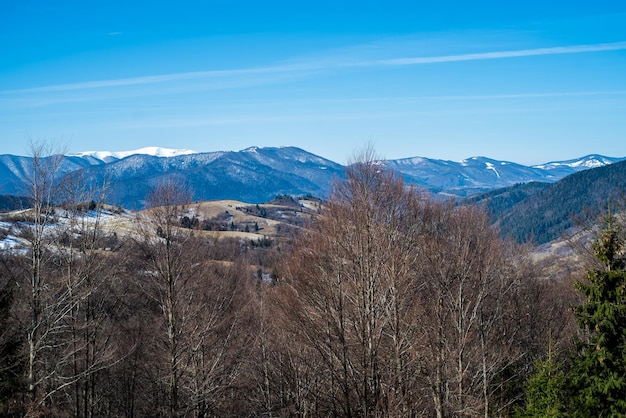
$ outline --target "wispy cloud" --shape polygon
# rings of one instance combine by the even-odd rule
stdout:
[[[377,60],[345,62],[321,62],[317,60],[273,66],[220,70],[172,73],[168,74],[93,81],[0,91],[2,95],[54,92],[63,92],[84,90],[161,84],[190,81],[221,81],[239,77],[262,76],[260,81],[264,83],[274,79],[267,77],[302,76],[309,72],[340,70],[362,67],[396,67],[468,61],[506,59],[511,58],[552,55],[589,53],[594,52],[626,50],[626,42],[605,43],[516,50],[420,57],[407,57]]]
[[[450,62],[469,61],[499,59],[548,55],[572,54],[581,53],[609,51],[626,50],[626,42],[609,43],[555,47],[493,52],[426,57],[413,57],[381,60],[362,63],[353,65],[376,66],[396,66],[443,63]]]
[[[312,69],[311,66],[301,65],[286,65],[282,66],[250,68],[246,69],[214,70],[207,71],[187,72],[126,78],[102,80],[85,82],[62,84],[22,89],[6,90],[0,93],[5,94],[38,93],[41,92],[59,92],[92,89],[147,85],[207,79],[214,79],[252,75],[273,74],[303,71],[308,69]]]

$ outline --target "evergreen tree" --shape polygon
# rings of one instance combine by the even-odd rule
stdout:
[[[543,360],[537,362],[535,366],[536,370],[534,375],[530,377],[525,388],[525,395],[526,401],[525,408],[518,411],[515,415],[520,418],[541,417],[559,418],[566,416],[565,411],[564,399],[566,386],[566,377],[558,360],[552,344],[549,345],[547,357]]]
[[[603,267],[590,270],[587,274],[586,281],[576,283],[576,289],[587,297],[586,301],[573,309],[579,326],[587,337],[578,342],[578,354],[574,360],[570,378],[572,393],[571,406],[575,416],[613,417],[626,415],[626,275],[623,256],[624,240],[615,217],[608,213],[604,226],[593,245],[594,254],[602,262]]]

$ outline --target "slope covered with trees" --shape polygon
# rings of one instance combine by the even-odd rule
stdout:
[[[501,229],[504,236],[510,237],[519,242],[531,241],[536,244],[542,244],[560,237],[569,228],[575,226],[577,221],[594,221],[599,215],[599,211],[609,203],[614,204],[622,201],[626,190],[626,160],[612,164],[583,171],[570,175],[553,184],[537,183],[522,184],[494,191],[468,199],[469,203],[476,203],[485,207]]]
[[[19,237],[19,245],[0,248],[0,365],[0,414],[4,416],[141,416],[188,417],[295,416],[397,417],[424,416],[510,416],[528,405],[528,390],[554,369],[541,366],[549,347],[583,356],[597,344],[594,324],[584,347],[572,344],[576,318],[569,309],[576,299],[570,283],[544,280],[524,248],[502,239],[482,209],[434,199],[381,168],[372,154],[367,151],[336,185],[330,199],[312,210],[286,234],[255,244],[246,235],[225,224],[235,238],[227,238],[202,228],[190,202],[190,192],[174,179],[162,183],[146,198],[149,208],[105,227],[106,207],[78,177],[56,188],[54,159],[41,159],[30,179],[32,209],[18,213],[8,228]],[[277,211],[264,213],[268,222],[299,209],[291,198],[276,199]],[[580,370],[592,377],[592,370],[570,361],[562,371]],[[567,387],[567,394],[583,393],[590,380],[580,380],[581,386]],[[263,211],[261,206],[250,206],[244,216]],[[545,374],[528,380],[536,370]],[[597,390],[584,399],[596,399]]]

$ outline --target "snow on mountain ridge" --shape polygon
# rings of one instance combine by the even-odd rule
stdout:
[[[146,147],[135,150],[129,151],[114,152],[108,151],[88,151],[69,155],[71,156],[86,157],[90,156],[103,161],[108,161],[116,159],[122,159],[132,155],[147,155],[159,157],[172,157],[182,155],[196,154],[198,152],[187,149],[172,149],[153,146],[149,147]]]
[[[566,167],[577,169],[580,168],[595,168],[610,164],[622,160],[622,158],[615,158],[603,156],[604,155],[591,154],[580,158],[563,161],[555,161],[533,166],[531,167],[546,170],[551,170]]]
[[[495,173],[498,178],[500,178],[500,174],[495,167],[493,163],[489,162],[486,162],[485,165],[487,170],[491,170]]]

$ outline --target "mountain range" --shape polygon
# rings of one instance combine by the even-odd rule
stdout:
[[[487,193],[475,195],[465,200],[485,207],[501,230],[504,236],[508,236],[519,242],[532,242],[536,244],[542,244],[561,238],[563,233],[572,228],[592,225],[610,209],[614,212],[623,212],[626,208],[626,160],[612,164],[574,173],[554,183],[545,183],[531,182],[493,190]],[[571,235],[571,231],[565,235]]]
[[[127,152],[86,152],[61,157],[57,173],[58,182],[70,174],[74,179],[79,178],[92,188],[107,183],[106,202],[132,209],[141,209],[148,192],[166,178],[175,178],[189,186],[197,200],[234,199],[254,203],[266,202],[278,195],[312,195],[320,197],[327,197],[335,180],[343,177],[345,167],[339,164],[295,147],[252,147],[239,151],[197,153],[190,150],[173,150],[164,148],[151,147]],[[530,166],[482,157],[474,157],[458,162],[419,157],[382,161],[386,167],[402,175],[407,182],[442,195],[466,196],[523,183],[536,182],[554,183],[568,175],[591,168],[605,166],[626,159],[594,155],[590,155],[573,160],[548,162],[540,165]],[[33,158],[28,156],[0,155],[0,194],[25,195],[22,186],[32,172]]]
[[[473,157],[458,162],[417,157],[413,158],[386,161],[386,166],[391,170],[402,173],[408,183],[416,184],[437,193],[451,194],[457,196],[467,196],[490,190],[522,183],[535,182],[555,182],[571,174],[591,168],[600,167],[626,159],[608,157],[594,154],[571,160],[549,162],[541,165],[527,166],[512,162],[496,160],[484,157]]]

